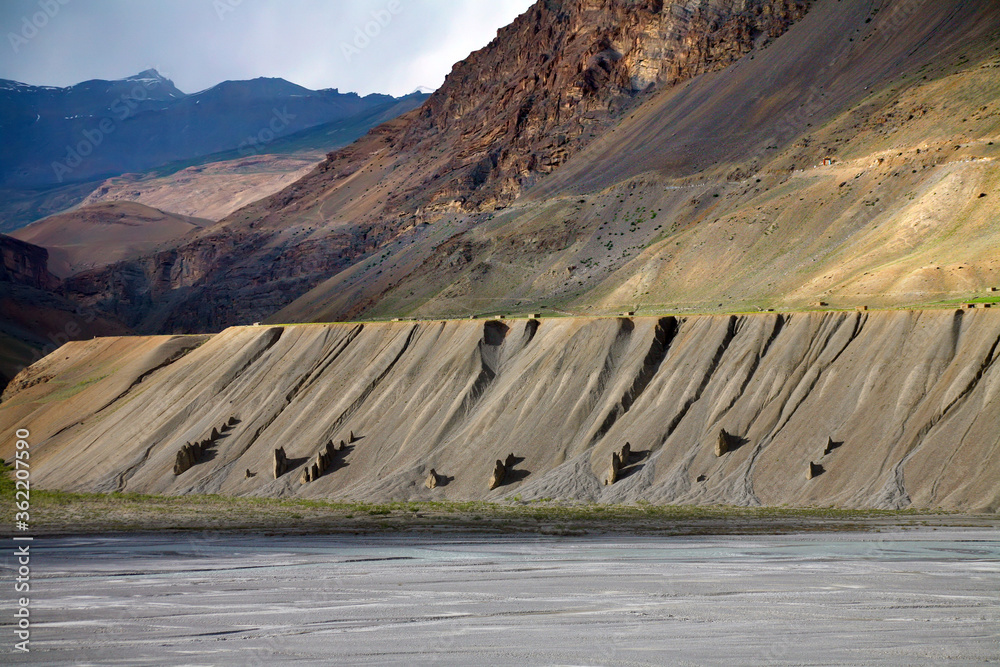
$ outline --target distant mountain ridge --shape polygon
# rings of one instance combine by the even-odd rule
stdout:
[[[110,177],[129,172],[141,172],[173,162],[236,149],[247,155],[263,151],[274,140],[317,126],[358,117],[370,117],[398,105],[401,99],[411,98],[415,107],[427,96],[418,94],[401,98],[374,94],[363,97],[333,89],[314,91],[278,78],[262,78],[246,81],[228,81],[198,93],[186,94],[154,69],[118,81],[92,80],[64,88],[33,86],[14,81],[0,80],[0,131],[8,139],[0,158],[0,188],[43,188]]]

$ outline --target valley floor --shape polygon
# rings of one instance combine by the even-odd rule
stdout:
[[[819,534],[772,537],[583,538],[533,537],[258,537],[193,534],[185,541],[172,536],[67,537],[45,540],[32,564],[32,652],[16,658],[22,664],[91,663],[145,665],[210,663],[220,665],[332,664],[657,665],[865,665],[982,664],[996,659],[1000,608],[1000,533],[996,530],[923,530],[872,534]]]

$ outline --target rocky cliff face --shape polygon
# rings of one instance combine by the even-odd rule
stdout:
[[[197,493],[362,500],[548,498],[570,501],[921,508],[1000,510],[1000,311],[827,313],[683,318],[497,320],[234,328],[217,335],[105,339],[72,343],[16,377],[0,404],[0,456],[10,458],[14,429],[27,426],[33,434],[32,481],[40,487],[79,491],[179,494]],[[175,475],[176,454],[187,444],[209,440],[214,455]],[[326,474],[302,476],[304,470],[344,440]],[[499,459],[508,471],[496,490],[488,485]],[[425,484],[431,468],[450,482],[431,489]],[[288,464],[274,477],[274,453],[282,447]],[[614,483],[605,483],[616,455],[619,465]],[[211,435],[226,424],[222,438]]]
[[[48,256],[48,251],[43,248],[0,234],[0,282],[7,282],[40,289],[52,289],[58,284],[58,280],[50,274],[47,268]]]
[[[510,26],[500,31],[495,41],[455,67],[443,87],[432,96],[394,146],[423,153],[446,147],[451,159],[421,184],[420,203],[432,207],[492,208],[510,203],[525,188],[555,169],[606,129],[609,123],[644,99],[641,94],[726,66],[780,34],[805,14],[809,2],[798,0],[686,0],[674,3],[657,0],[546,0],[538,3]]]

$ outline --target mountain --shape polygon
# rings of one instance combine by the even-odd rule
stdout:
[[[211,224],[211,221],[166,212],[133,202],[106,202],[76,209],[41,220],[13,233],[11,237],[45,248],[48,253],[47,269],[56,277],[64,278],[79,272],[105,266],[131,257],[146,254],[161,245],[181,238]]]
[[[141,331],[206,331],[270,317],[283,322],[408,315],[443,317],[545,310],[598,315],[645,308],[648,312],[721,311],[868,305],[956,304],[1000,283],[995,205],[996,105],[998,36],[1000,9],[984,0],[935,3],[853,0],[811,2],[601,2],[539,2],[488,45],[461,63],[422,107],[380,126],[283,191],[237,211],[213,228],[171,250],[75,278],[66,286],[91,305],[114,312]]]
[[[0,79],[0,130],[8,139],[0,158],[0,190],[11,203],[1,209],[0,229],[10,231],[20,225],[76,203],[97,187],[96,181],[130,172],[139,173],[187,160],[178,170],[227,150],[233,153],[219,159],[252,156],[282,150],[277,144],[305,130],[335,126],[343,130],[336,140],[307,146],[312,152],[322,152],[350,142],[375,124],[420,104],[427,96],[415,95],[399,98],[383,95],[342,94],[335,89],[313,91],[280,79],[261,78],[250,81],[228,81],[194,95],[186,95],[153,69],[119,81],[92,80],[65,88],[31,86]]]
[[[152,69],[139,75],[119,81],[92,80],[66,88],[37,87],[0,79],[0,131],[15,139],[0,159],[0,186],[34,188],[131,172],[140,172],[172,162],[235,149],[247,155],[259,152],[274,140],[311,127],[345,119],[397,104],[391,96],[343,94],[334,89],[313,91],[280,79],[261,78],[249,81],[227,81],[200,93],[186,95]]]
[[[242,495],[360,500],[523,500],[919,508],[996,512],[1000,504],[997,415],[1000,390],[999,254],[1000,6],[990,0],[675,0],[542,0],[458,66],[424,105],[372,129],[287,187],[154,251],[68,277],[57,289],[82,307],[151,335],[74,342],[14,377],[0,402],[0,456],[12,450],[10,434],[29,418],[43,451],[32,466],[38,486],[76,491]],[[38,251],[14,245],[17,281],[45,281]],[[491,490],[488,476],[511,454],[509,478]],[[274,472],[279,446],[290,468]],[[440,485],[426,488],[432,467]]]
[[[525,188],[538,181],[663,88],[728,65],[755,49],[764,48],[805,12],[805,4],[784,0],[689,2],[675,5],[611,1],[579,2],[540,2],[497,35],[496,40],[458,65],[423,107],[382,125],[351,146],[336,152],[315,172],[276,195],[232,214],[217,228],[170,253],[144,258],[122,272],[113,266],[101,275],[79,276],[79,284],[89,303],[104,304],[144,330],[203,330],[266,317],[324,279],[367,257],[379,256],[427,237],[437,246],[453,220],[509,204]],[[199,265],[198,279],[151,283],[153,276],[171,272],[168,265],[178,261]],[[423,223],[435,223],[434,234]]]
[[[106,180],[85,198],[82,205],[105,201],[134,201],[181,214],[217,221],[248,204],[281,190],[308,174],[333,149],[347,145],[366,133],[369,129],[413,109],[426,98],[422,94],[400,98],[394,105],[374,107],[370,112],[339,121],[324,124],[279,138],[267,145],[264,153],[242,156],[238,150],[217,153],[197,160],[171,164],[142,174],[126,174]]]

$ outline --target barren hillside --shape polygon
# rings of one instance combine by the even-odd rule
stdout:
[[[11,236],[45,248],[48,252],[48,270],[57,277],[64,278],[79,272],[103,266],[146,253],[168,242],[179,240],[208,225],[211,221],[166,212],[133,202],[117,202],[89,205],[47,218],[14,232]]]
[[[610,129],[632,110],[650,102],[656,91],[722,68],[760,49],[777,48],[782,33],[806,12],[807,3],[787,0],[646,2],[564,0],[539,2],[498,35],[497,39],[456,66],[446,82],[422,107],[376,129],[356,144],[334,153],[313,173],[275,195],[234,213],[211,231],[173,250],[79,278],[70,285],[86,302],[128,317],[128,322],[146,331],[199,331],[267,317],[331,275],[409,245],[426,257],[442,233],[454,234],[451,224],[472,225],[482,222],[492,209],[505,206]],[[381,274],[367,276],[372,299],[385,287]],[[172,271],[178,261],[193,269],[188,272]],[[180,276],[166,283],[156,278],[167,273]],[[365,307],[369,300],[359,299],[352,310]],[[343,317],[352,314],[330,303]]]
[[[996,511],[1000,506],[1000,364],[1000,312],[974,310],[620,319],[567,319],[238,327],[217,335],[110,339],[72,343],[16,378],[0,402],[0,457],[12,456],[13,430],[29,423],[32,434],[32,483],[42,488],[170,494],[198,493],[368,500],[546,498],[587,501],[960,509]],[[497,459],[510,464],[499,487],[488,488]],[[628,443],[615,483],[606,485],[613,458]],[[199,448],[181,469],[178,453],[190,442]],[[288,464],[275,479],[274,458],[281,447]],[[329,450],[316,479],[302,477]],[[437,487],[425,485],[433,468]]]

